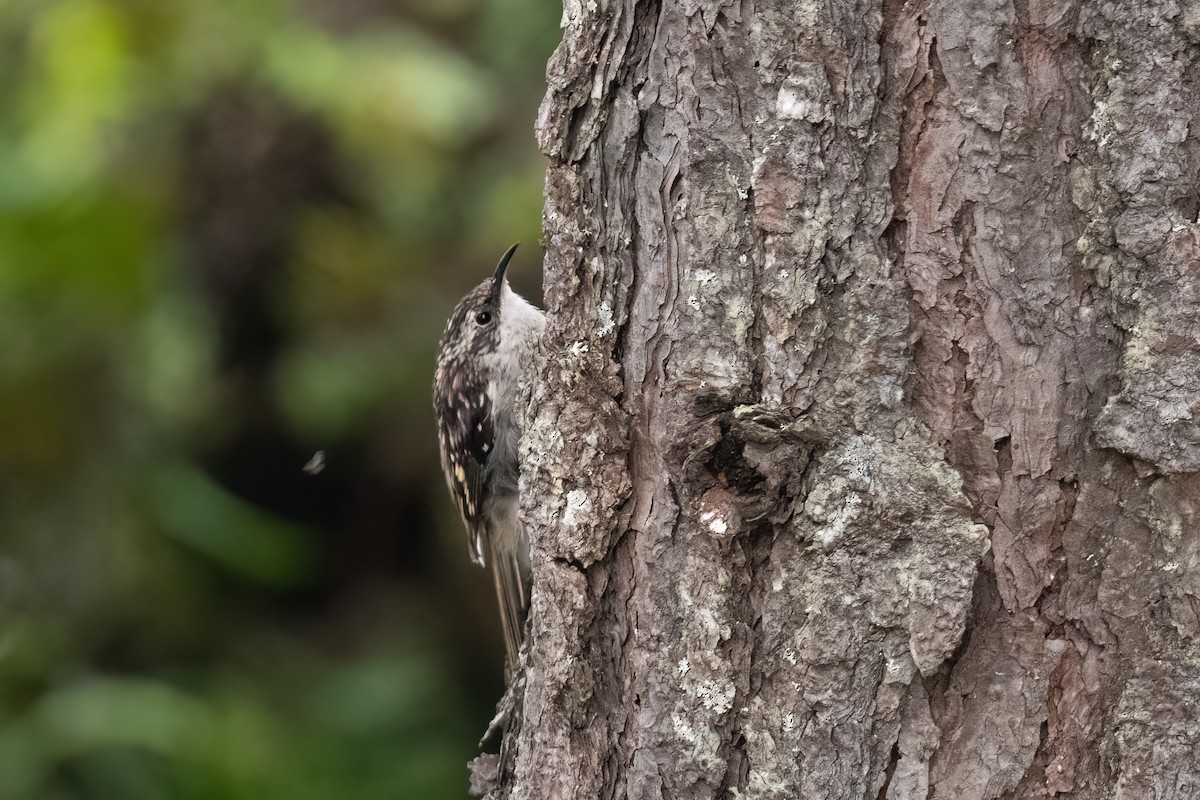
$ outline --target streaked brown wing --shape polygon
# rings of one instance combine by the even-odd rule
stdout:
[[[494,443],[489,400],[485,391],[471,388],[462,390],[453,398],[435,397],[435,411],[441,435],[441,460],[448,487],[457,504],[469,534],[469,547],[472,560],[479,564],[484,564],[483,532],[481,517],[483,505],[486,501],[485,470]]]

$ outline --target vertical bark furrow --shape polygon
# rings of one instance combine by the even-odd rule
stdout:
[[[1119,325],[1130,333],[1122,356],[1122,391],[1110,399],[1095,426],[1098,443],[1150,463],[1163,472],[1195,472],[1200,470],[1200,343],[1200,221],[1196,217],[1196,190],[1200,161],[1196,156],[1195,116],[1200,113],[1185,77],[1196,60],[1196,47],[1186,38],[1187,22],[1173,5],[1150,8],[1137,15],[1132,4],[1112,3],[1087,11],[1082,29],[1097,42],[1094,59],[1093,109],[1087,130],[1093,167],[1079,193],[1080,204],[1090,215],[1092,224],[1080,248],[1088,265],[1107,286]]]
[[[1080,547],[1081,579],[1072,588],[1072,609],[1090,628],[1107,635],[1110,651],[1103,680],[1117,700],[1106,707],[1099,740],[1115,785],[1112,797],[1193,797],[1200,785],[1200,766],[1195,757],[1200,731],[1192,722],[1200,710],[1194,688],[1200,669],[1200,639],[1189,608],[1200,583],[1195,509],[1200,492],[1195,473],[1200,469],[1200,429],[1195,418],[1200,409],[1200,282],[1200,229],[1194,215],[1199,162],[1194,119],[1198,110],[1187,79],[1196,62],[1195,31],[1189,32],[1189,12],[1172,4],[1146,7],[1128,3],[1102,3],[1082,10],[1079,30],[1093,42],[1090,113],[1074,198],[1089,222],[1078,248],[1101,290],[1098,298],[1125,334],[1115,390],[1094,423],[1095,444],[1111,449],[1093,461],[1097,467],[1081,485],[1076,538]]]
[[[993,594],[978,598],[969,647],[951,670],[949,686],[933,705],[942,743],[933,757],[929,797],[997,797],[1013,791],[1044,792],[1048,753],[1075,764],[1087,743],[1067,714],[1042,736],[1054,690],[1048,682],[1064,651],[1059,627],[1066,621],[1056,596],[1064,581],[1063,530],[1071,514],[1094,390],[1113,365],[1112,340],[1095,336],[1104,321],[1088,311],[1091,288],[1072,245],[1079,232],[1067,164],[1079,147],[1086,111],[1080,48],[1069,39],[1076,12],[1070,4],[1014,5],[1004,1],[988,4],[930,3],[926,36],[936,40],[936,56],[928,60],[926,89],[910,98],[925,123],[901,149],[897,204],[905,220],[903,265],[919,305],[916,404],[962,475],[979,520],[991,528]],[[1072,702],[1094,707],[1095,699],[1076,692]],[[956,685],[975,689],[958,699]]]

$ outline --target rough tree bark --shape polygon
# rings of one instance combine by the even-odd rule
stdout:
[[[1200,227],[1197,220],[1200,4],[1034,0],[769,0],[657,2],[569,0],[537,132],[551,163],[546,184],[546,300],[552,323],[523,442],[523,506],[534,536],[532,617],[521,723],[507,734],[513,768],[493,794],[512,798],[1200,798]]]

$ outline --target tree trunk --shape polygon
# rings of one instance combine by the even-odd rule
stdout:
[[[523,507],[533,536],[533,596],[521,718],[507,734],[510,767],[493,790],[495,797],[540,798],[1200,798],[1200,229],[1197,220],[1200,4],[1041,0],[646,2],[569,0],[537,132],[551,163],[545,190],[546,299],[551,325],[523,440]]]

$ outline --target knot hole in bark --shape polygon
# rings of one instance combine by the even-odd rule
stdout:
[[[819,448],[820,437],[804,409],[771,407],[763,405],[740,405],[718,409],[714,398],[706,397],[697,401],[698,416],[706,419],[709,438],[706,447],[692,459],[697,471],[695,485],[720,485],[734,497],[745,520],[751,522],[765,518],[775,523],[786,521],[798,503],[803,503],[803,477]]]

